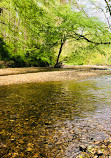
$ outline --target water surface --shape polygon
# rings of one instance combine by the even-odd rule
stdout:
[[[66,157],[76,157],[79,152],[79,146],[82,144],[92,144],[96,140],[102,140],[107,138],[111,136],[111,76],[106,76],[102,77],[98,77],[80,81],[56,82],[35,83],[14,85],[4,86],[0,86],[0,116],[1,124],[0,141],[1,153],[0,157],[37,157],[53,158]]]

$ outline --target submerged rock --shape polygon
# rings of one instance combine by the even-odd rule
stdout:
[[[103,151],[99,150],[98,150],[96,154],[98,156],[102,156],[103,155]]]
[[[83,145],[82,144],[79,148],[80,151],[85,152],[86,152],[87,148],[87,146]]]
[[[89,158],[93,158],[106,157],[111,158],[111,139],[107,140],[106,140],[98,142],[94,142],[94,144],[89,146],[83,145],[80,146],[79,149],[81,151],[81,155],[80,153],[76,158],[83,158],[81,157],[87,158],[85,157]]]

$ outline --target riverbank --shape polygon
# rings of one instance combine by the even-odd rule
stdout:
[[[91,77],[103,75],[110,75],[111,73],[111,71],[107,68],[109,67],[95,66],[72,66],[74,67],[69,67],[61,69],[45,68],[30,67],[28,68],[10,68],[0,69],[0,85],[4,85],[17,84],[23,83],[40,82],[57,81],[77,80],[85,79]]]

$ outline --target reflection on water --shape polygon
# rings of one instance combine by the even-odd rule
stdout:
[[[26,84],[15,85],[5,86],[0,86],[0,116],[1,124],[0,141],[1,153],[0,157],[45,157],[49,158],[53,157],[57,158],[62,157],[73,157],[77,155],[79,151],[79,144],[89,144],[96,140],[100,140],[109,137],[111,134],[111,104],[110,100],[111,96],[111,76],[104,76],[106,77],[94,78],[89,80],[85,80],[80,82],[54,82]]]

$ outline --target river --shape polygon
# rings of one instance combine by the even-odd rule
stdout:
[[[80,152],[78,147],[82,144],[86,144],[90,145],[95,141],[100,141],[109,138],[111,135],[111,77],[109,74],[108,76],[96,77],[79,81],[56,82],[34,83],[4,86],[0,86],[0,119],[1,124],[0,129],[1,129],[0,136],[0,146],[1,148],[0,157],[32,157],[58,158],[62,157],[71,158],[76,157]]]

